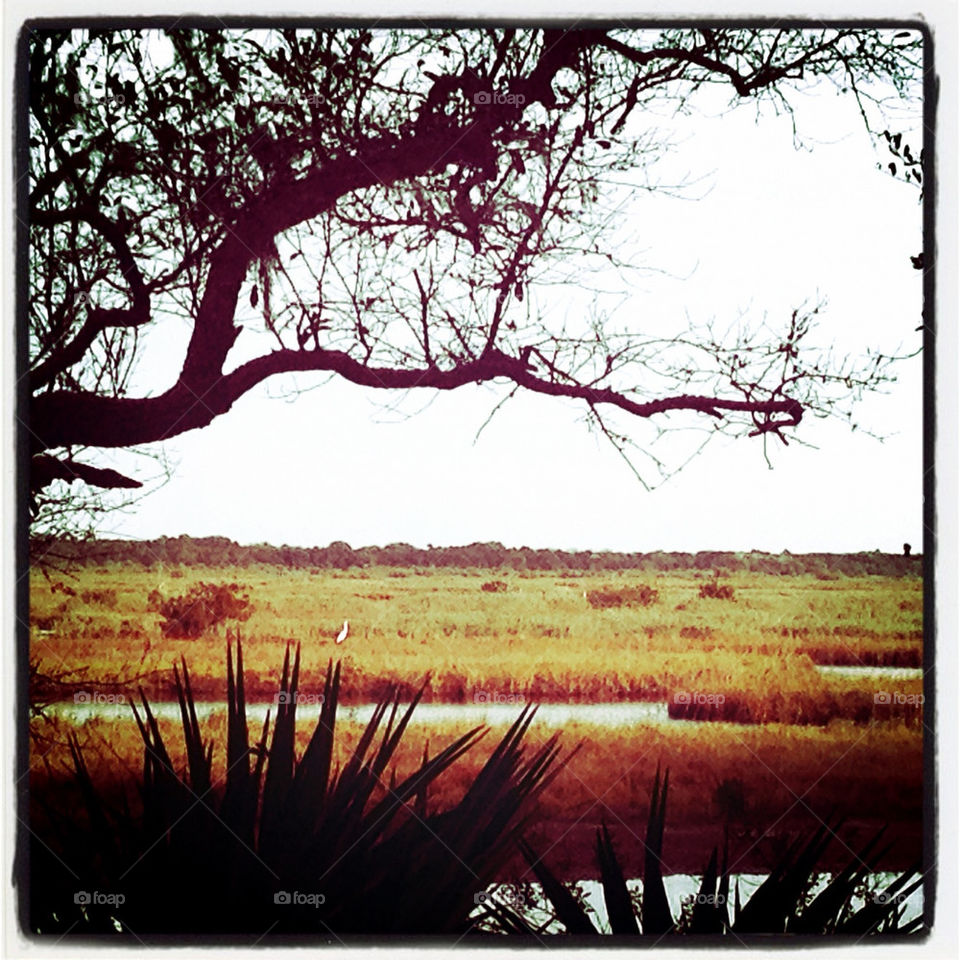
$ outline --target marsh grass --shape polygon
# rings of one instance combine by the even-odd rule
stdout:
[[[294,637],[304,639],[299,689],[322,694],[329,674],[319,665],[335,652],[340,658],[338,704],[407,701],[473,702],[477,692],[518,694],[528,702],[674,701],[678,692],[722,694],[748,726],[717,722],[619,728],[570,723],[562,732],[573,742],[584,741],[576,762],[560,771],[550,790],[537,796],[528,837],[543,852],[561,834],[567,839],[550,853],[551,866],[565,878],[591,875],[594,836],[604,804],[635,831],[642,832],[638,798],[646,793],[650,764],[670,763],[672,816],[665,836],[677,872],[700,870],[730,805],[714,802],[719,784],[736,777],[744,784],[745,820],[730,825],[733,840],[781,817],[776,833],[753,851],[768,867],[781,854],[787,828],[800,833],[798,795],[820,813],[841,805],[872,829],[889,821],[891,832],[918,850],[922,803],[922,707],[905,701],[922,691],[918,680],[882,686],[901,697],[896,703],[876,703],[877,681],[824,675],[816,664],[921,666],[923,640],[922,583],[912,578],[788,576],[734,573],[722,580],[736,591],[736,603],[698,596],[706,576],[693,572],[660,575],[411,570],[287,571],[273,567],[138,569],[113,565],[86,569],[68,583],[31,579],[31,784],[37,798],[63,799],[82,821],[85,799],[77,778],[64,781],[64,764],[72,771],[71,733],[90,777],[110,805],[136,813],[141,799],[127,788],[141,773],[144,745],[135,723],[96,719],[74,730],[43,713],[44,704],[90,690],[169,701],[179,695],[170,667],[186,656],[194,701],[222,701],[225,682],[222,626],[187,641],[163,636],[160,616],[146,610],[149,593],[184,597],[199,583],[242,583],[254,610],[244,626],[244,702],[272,703],[280,690],[276,668]],[[468,724],[420,725],[413,715],[391,758],[400,782],[419,771],[425,755],[469,732]],[[480,749],[467,751],[425,791],[439,810],[456,807],[485,763]],[[654,584],[660,598],[650,606],[593,608],[583,590],[634,588]],[[153,718],[178,777],[188,777],[190,762],[180,724]],[[340,718],[331,754],[332,769],[343,769],[362,739],[364,727]],[[198,722],[204,742],[226,743],[229,725],[225,713]],[[214,750],[210,775],[214,797],[226,771],[226,751]],[[535,727],[525,730],[524,741],[537,750],[549,738]],[[300,728],[293,737],[297,758],[308,749],[311,732]],[[639,872],[635,848],[621,844],[620,861]],[[55,815],[40,805],[31,814],[54,830]],[[333,644],[345,618],[350,618],[350,636],[342,648]],[[386,787],[374,785],[369,799],[381,803]],[[494,575],[507,590],[483,591]],[[498,870],[515,870],[517,855]]]
[[[731,585],[714,580],[701,585],[698,592],[699,598],[727,600],[735,600],[735,594]]]
[[[647,607],[657,602],[660,592],[646,584],[642,583],[635,586],[605,587],[585,591],[585,597],[590,606],[596,609],[602,609],[628,607]]]
[[[144,751],[138,806],[105,798],[75,733],[68,738],[76,797],[32,784],[35,808],[45,813],[31,822],[29,914],[32,931],[57,934],[163,934],[295,933],[340,939],[355,934],[439,933],[454,937],[490,929],[515,934],[543,934],[516,908],[485,898],[477,912],[477,894],[488,888],[517,845],[565,931],[583,936],[600,933],[583,904],[523,837],[540,799],[573,759],[559,760],[558,734],[525,749],[534,710],[525,707],[480,767],[468,773],[462,794],[449,804],[430,797],[430,786],[474,749],[485,730],[472,727],[431,755],[428,744],[411,774],[400,771],[397,760],[420,697],[401,709],[399,694],[382,699],[352,749],[334,751],[341,668],[328,664],[318,720],[302,751],[297,749],[296,718],[301,656],[284,657],[272,737],[269,714],[258,737],[250,741],[241,644],[237,641],[235,666],[228,648],[225,768],[221,776],[212,763],[215,743],[201,728],[186,662],[175,673],[184,751],[176,760],[167,747],[168,738],[143,694],[132,712]],[[812,835],[787,842],[760,888],[742,905],[737,887],[730,910],[727,845],[719,862],[716,847],[708,860],[694,911],[673,916],[663,885],[668,778],[657,766],[643,844],[643,894],[636,910],[623,864],[605,823],[597,829],[595,850],[612,934],[620,936],[713,933],[869,934],[914,932],[923,921],[900,925],[901,904],[920,884],[912,867],[870,902],[854,910],[851,899],[888,850],[875,834],[812,902],[805,895],[840,821],[828,816]]]
[[[902,724],[886,723],[863,726],[836,719],[825,727],[774,724],[739,726],[725,723],[609,726],[573,721],[560,728],[566,741],[581,745],[575,760],[561,771],[548,792],[539,797],[532,833],[549,843],[549,836],[564,834],[567,841],[552,853],[552,862],[567,877],[591,876],[590,835],[604,813],[638,833],[642,828],[637,798],[645,794],[648,763],[672,763],[672,866],[675,873],[700,870],[699,848],[722,827],[726,814],[731,814],[731,836],[748,839],[759,824],[778,822],[769,840],[751,851],[751,866],[765,870],[775,835],[804,829],[811,809],[823,816],[839,806],[856,812],[858,822],[866,825],[887,823],[906,849],[916,842],[922,813],[922,730]],[[75,728],[52,715],[32,720],[31,786],[39,793],[81,800],[71,779],[63,775],[71,766],[69,735],[75,734],[92,779],[103,794],[119,803],[126,783],[138,775],[144,747],[136,727],[128,717],[91,719]],[[472,725],[464,721],[424,722],[415,712],[393,757],[398,777],[410,776],[419,766],[424,754],[467,733]],[[442,806],[457,802],[483,763],[482,751],[471,751],[429,786],[431,800]],[[345,764],[363,734],[364,724],[340,716],[332,755],[334,766]],[[188,762],[179,722],[169,717],[155,719],[175,769],[183,770]],[[218,744],[226,741],[228,718],[223,710],[198,719],[204,739]],[[745,800],[743,814],[714,798],[724,780],[738,780]],[[533,748],[544,744],[554,730],[538,722],[525,736]],[[222,782],[226,767],[226,753],[216,749],[212,759],[212,780]],[[309,743],[310,725],[298,725],[294,749],[300,757]],[[300,707],[300,714],[312,722],[320,712],[317,707]],[[308,693],[319,691],[301,681],[301,690]],[[492,728],[498,736],[507,731],[506,725]],[[892,870],[902,861],[885,865]]]
[[[698,597],[701,581],[691,574],[636,577],[628,573],[581,576],[502,572],[506,591],[484,591],[490,571],[368,570],[311,575],[307,570],[182,568],[182,578],[171,581],[172,572],[112,567],[83,569],[76,583],[79,590],[114,590],[115,609],[53,591],[40,575],[33,576],[31,591],[31,658],[37,665],[37,684],[56,670],[86,670],[72,681],[64,674],[43,696],[67,696],[96,679],[138,678],[150,696],[166,699],[173,695],[168,666],[186,653],[190,659],[195,694],[201,699],[217,699],[222,688],[222,627],[189,641],[162,636],[160,616],[147,610],[147,595],[184,596],[199,582],[243,582],[254,610],[245,626],[249,694],[267,700],[276,692],[273,665],[294,637],[313,653],[343,656],[343,702],[370,702],[394,684],[411,694],[428,671],[433,678],[424,698],[453,702],[469,701],[476,690],[508,689],[540,702],[667,700],[675,691],[701,689],[705,670],[727,692],[756,705],[753,715],[789,719],[789,711],[771,712],[769,692],[756,678],[769,676],[785,691],[801,692],[812,703],[834,703],[841,715],[862,714],[861,703],[830,696],[833,685],[811,668],[813,664],[916,666],[922,665],[922,588],[919,579],[851,578],[825,583],[814,578],[753,574],[732,575],[724,581],[737,591],[735,604]],[[583,590],[635,590],[649,579],[661,596],[651,606],[592,608]],[[350,618],[350,637],[341,649],[332,643],[346,618]]]
[[[340,666],[328,665],[319,717],[302,754],[295,751],[300,648],[291,664],[287,650],[279,685],[281,694],[272,728],[269,714],[254,741],[249,738],[241,643],[236,641],[236,668],[228,648],[226,765],[222,780],[215,779],[212,757],[215,743],[202,733],[186,661],[175,673],[186,765],[178,769],[145,695],[132,711],[143,745],[143,768],[137,783],[139,805],[105,799],[75,734],[69,743],[78,803],[64,805],[65,796],[33,787],[36,805],[46,816],[34,818],[30,836],[29,925],[37,933],[128,934],[296,933],[323,934],[430,933],[462,934],[470,930],[474,891],[483,890],[512,849],[530,805],[562,768],[556,735],[531,752],[522,745],[535,711],[524,708],[455,802],[439,809],[427,799],[429,786],[477,744],[487,730],[476,726],[430,755],[427,749],[413,773],[401,777],[392,763],[420,697],[401,709],[399,694],[383,698],[344,763],[334,762],[335,725],[341,677]]]

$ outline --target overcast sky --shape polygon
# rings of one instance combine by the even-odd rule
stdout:
[[[291,380],[264,383],[206,429],[182,435],[162,446],[174,468],[173,479],[127,512],[109,517],[103,533],[126,537],[225,535],[242,543],[321,545],[342,539],[356,546],[404,541],[421,546],[496,540],[514,546],[635,550],[759,549],[773,551],[899,551],[904,541],[922,545],[922,358],[900,363],[898,383],[860,406],[859,422],[887,437],[883,442],[829,421],[805,418],[796,435],[819,449],[767,440],[773,469],[764,460],[762,439],[719,440],[653,492],[644,489],[609,445],[586,430],[578,404],[539,396],[519,395],[504,407],[474,443],[477,431],[506,389],[500,386],[466,387],[448,394],[375,392],[317,376],[298,378],[300,387],[324,384],[287,401]],[[649,334],[652,317],[727,324],[739,317],[778,324],[800,305],[825,300],[817,341],[854,354],[865,346],[909,353],[920,346],[921,276],[908,259],[922,248],[920,193],[875,167],[889,159],[869,140],[854,101],[836,96],[832,87],[798,100],[796,123],[804,148],[796,149],[789,116],[756,118],[752,107],[661,121],[677,145],[659,175],[695,181],[683,198],[638,191],[625,209],[625,232],[639,237],[635,248],[617,252],[653,270],[625,293],[616,319]],[[176,377],[187,330],[164,341],[141,370],[143,381],[167,385]],[[703,419],[684,413],[670,422],[703,428]],[[557,292],[557,304],[583,301],[569,289]],[[648,424],[633,423],[636,439],[651,438]],[[899,129],[919,129],[920,117],[904,117]]]

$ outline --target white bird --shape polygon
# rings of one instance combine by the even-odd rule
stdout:
[[[345,620],[342,628],[337,637],[335,642],[340,645],[346,638],[348,634],[349,630],[349,624],[348,620]]]

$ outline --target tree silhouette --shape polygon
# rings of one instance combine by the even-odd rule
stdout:
[[[30,490],[34,521],[71,511],[82,498],[64,485],[79,478],[89,491],[139,487],[140,480],[89,462],[97,448],[135,448],[204,427],[264,379],[289,372],[327,372],[372,389],[450,390],[487,381],[582,402],[590,422],[626,455],[632,442],[607,419],[611,411],[654,420],[674,411],[709,418],[721,433],[786,438],[806,413],[847,416],[849,402],[892,378],[888,355],[834,358],[808,345],[816,309],[796,309],[778,332],[737,331],[726,337],[618,329],[601,317],[559,321],[539,308],[539,284],[575,283],[596,264],[629,270],[605,244],[609,213],[603,201],[627,173],[644,189],[658,188],[647,175],[663,146],[637,119],[665,104],[682,108],[701,86],[725,84],[735,102],[767,98],[788,111],[792,95],[829,82],[865,103],[914,97],[923,63],[920,33],[870,29],[521,29],[517,28],[53,30],[39,25],[24,31],[21,49],[29,79],[28,313]],[[135,372],[162,356],[184,321],[190,332],[175,377],[158,393],[137,392]]]

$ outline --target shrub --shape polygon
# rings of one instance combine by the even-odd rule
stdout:
[[[111,609],[116,609],[117,605],[117,590],[109,588],[82,591],[81,600],[88,605],[99,605]]]
[[[500,580],[493,580],[482,583],[481,589],[486,592],[497,593],[507,591],[507,582]]]
[[[68,597],[77,597],[77,592],[73,588],[61,581],[50,581],[50,586],[51,594],[55,595],[58,591]]]
[[[721,584],[715,580],[701,585],[699,589],[699,598],[725,599],[734,600],[734,590],[729,584]]]
[[[630,607],[639,606],[647,607],[658,600],[659,594],[657,590],[641,583],[639,586],[618,588],[614,587],[599,588],[587,591],[586,598],[591,606],[596,609],[626,606]]]
[[[160,628],[164,636],[182,639],[194,639],[228,619],[244,621],[253,613],[247,593],[239,594],[240,586],[236,584],[212,584],[198,582],[184,595],[163,599],[157,590],[152,591],[148,598],[148,609],[158,612],[165,619]]]

